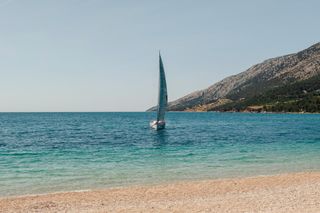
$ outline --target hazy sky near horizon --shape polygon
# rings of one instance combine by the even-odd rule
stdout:
[[[0,111],[143,111],[156,103],[158,85],[158,50],[161,50],[166,71],[169,97],[170,101],[196,90],[202,89],[230,75],[236,74],[265,59],[299,51],[320,41],[319,13],[320,1],[312,0],[301,1],[279,0],[258,1],[254,0],[233,1],[193,0],[132,1],[128,0],[27,0],[0,0]]]

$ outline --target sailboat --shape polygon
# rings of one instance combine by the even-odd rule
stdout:
[[[159,92],[158,96],[157,115],[157,120],[150,122],[150,127],[154,128],[156,130],[164,129],[166,124],[164,119],[165,117],[165,113],[167,106],[168,101],[167,90],[166,80],[165,75],[164,68],[160,52],[159,53]]]

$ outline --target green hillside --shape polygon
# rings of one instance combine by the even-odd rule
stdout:
[[[257,95],[250,98],[246,99],[237,100],[227,104],[221,105],[210,110],[225,111],[250,111],[250,109],[261,111],[286,112],[320,112],[320,75],[318,75],[313,77],[306,80],[300,81],[290,84],[283,86],[276,87],[267,91],[262,94]]]

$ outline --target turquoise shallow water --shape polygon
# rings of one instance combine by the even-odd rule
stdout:
[[[290,172],[309,171],[320,171],[320,114],[256,114],[234,113],[167,113],[167,129],[157,132],[149,128],[149,121],[155,117],[155,113],[0,113],[0,196],[18,195],[62,191],[114,187],[141,184],[150,184],[183,180],[190,180],[274,174]]]

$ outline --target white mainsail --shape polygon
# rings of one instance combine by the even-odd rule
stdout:
[[[158,102],[157,117],[157,121],[164,121],[165,113],[167,106],[168,99],[167,92],[167,88],[165,74],[161,56],[159,52],[159,91]]]

